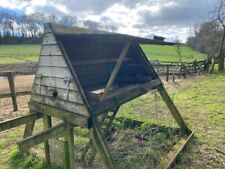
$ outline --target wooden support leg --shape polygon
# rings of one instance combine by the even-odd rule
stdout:
[[[9,72],[8,77],[8,81],[10,89],[10,91],[12,99],[13,107],[13,111],[17,111],[18,109],[16,98],[16,94],[14,81],[14,77],[13,72]]]
[[[28,137],[32,135],[35,123],[36,120],[34,120],[26,124],[23,138],[24,138]]]
[[[49,116],[44,116],[43,119],[44,126],[44,130],[48,129],[52,127],[51,117]],[[45,151],[45,155],[47,163],[51,164],[50,163],[50,152],[49,145],[49,141],[45,141],[47,142],[44,142]]]
[[[92,128],[91,129],[91,138],[95,146],[103,161],[105,166],[105,168],[109,169],[113,169],[114,167],[113,168],[113,163],[112,159],[111,154],[106,144],[103,136],[100,130],[100,128],[98,123],[95,119],[95,121]]]
[[[157,88],[162,98],[165,102],[167,106],[172,114],[174,118],[180,127],[183,133],[188,134],[192,133],[191,132],[188,128],[186,124],[183,120],[179,112],[165,89],[161,83]]]
[[[65,134],[65,161],[66,169],[73,169],[75,168],[74,164],[75,166],[75,159],[74,144],[74,130],[72,126],[71,128],[71,123],[70,125],[68,122],[67,127]]]

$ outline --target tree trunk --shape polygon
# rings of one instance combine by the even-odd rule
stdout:
[[[218,63],[218,70],[220,71],[224,71],[224,53],[222,52],[219,58]]]

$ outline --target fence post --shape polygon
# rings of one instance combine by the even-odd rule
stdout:
[[[166,72],[167,70],[166,75],[166,80],[168,83],[169,79],[169,65],[166,65]]]
[[[14,73],[12,72],[8,72],[8,76],[7,74],[8,78],[8,81],[10,89],[11,96],[13,105],[13,111],[17,111],[18,109],[16,98],[15,84],[14,81]]]

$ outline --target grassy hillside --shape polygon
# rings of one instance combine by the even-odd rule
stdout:
[[[41,45],[32,45],[26,44],[28,45],[0,45],[0,64],[21,62],[28,61],[38,61],[38,57],[40,50]],[[177,54],[176,50],[176,46],[169,46],[149,45],[142,45],[142,47],[144,51],[148,58],[152,60],[167,61],[178,62],[179,60],[178,54]],[[206,55],[185,46],[181,46],[181,53],[182,57],[181,61],[187,62],[195,60],[201,60],[207,57],[206,56]]]
[[[152,60],[166,61],[177,62],[179,61],[179,57],[177,51],[177,47],[175,46],[168,46],[150,45],[142,45],[142,48],[149,59]],[[181,52],[181,61],[184,62],[190,62],[194,60],[202,60],[206,58],[207,57],[206,54],[203,54],[190,48],[186,46],[181,46],[180,50]]]

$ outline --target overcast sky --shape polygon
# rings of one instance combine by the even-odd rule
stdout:
[[[218,0],[0,0],[0,8],[7,8],[27,14],[38,12],[41,12],[49,15],[53,14],[61,16],[66,15],[76,16],[77,18],[85,20],[90,20],[112,24],[116,25],[118,28],[117,32],[141,36],[148,36],[154,34],[166,37],[171,40],[177,37],[183,41],[190,35],[190,27],[197,23],[205,21],[210,17],[213,7]]]

